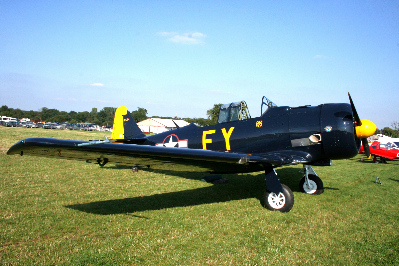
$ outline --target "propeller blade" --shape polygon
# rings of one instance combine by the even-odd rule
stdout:
[[[348,91],[348,94],[352,110],[353,114],[353,116],[355,120],[357,126],[361,126],[362,124],[362,123],[357,112],[352,99],[350,94]]]
[[[353,101],[349,92],[348,93],[348,94],[353,114],[353,118],[355,119],[355,124],[354,128],[355,132],[357,138],[361,140],[366,156],[369,157],[371,153],[369,147],[367,138],[374,134],[376,130],[376,125],[372,122],[368,120],[363,120],[363,122],[361,121],[354,105]]]
[[[369,145],[367,139],[368,138],[362,138],[362,142],[363,148],[367,157],[369,157],[371,155]]]

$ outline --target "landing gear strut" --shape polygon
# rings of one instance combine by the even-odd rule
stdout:
[[[301,180],[299,184],[300,190],[301,192],[313,195],[318,195],[323,193],[324,191],[323,183],[314,170],[311,165],[304,165],[304,169],[305,175]]]

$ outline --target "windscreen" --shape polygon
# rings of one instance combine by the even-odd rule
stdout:
[[[227,108],[225,109],[220,109],[219,114],[218,123],[221,123],[228,122],[229,114],[229,109]]]

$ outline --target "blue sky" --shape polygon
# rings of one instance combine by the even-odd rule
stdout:
[[[260,115],[261,96],[266,96],[278,105],[295,106],[348,101],[347,92],[351,93],[360,117],[374,121],[379,129],[398,121],[399,77],[399,1],[160,1],[8,1],[0,0],[0,105],[27,110],[38,110],[42,107],[55,108],[61,111],[89,111],[93,108],[127,106],[130,111],[140,107],[147,108],[149,116],[206,117],[206,111],[216,103],[225,103],[246,100],[253,117]]]

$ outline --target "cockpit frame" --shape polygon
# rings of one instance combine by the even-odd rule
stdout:
[[[268,97],[263,96],[262,100],[261,109],[261,116],[271,108],[278,107],[277,105],[267,98]],[[266,110],[264,111],[263,112],[263,107],[266,106]]]

